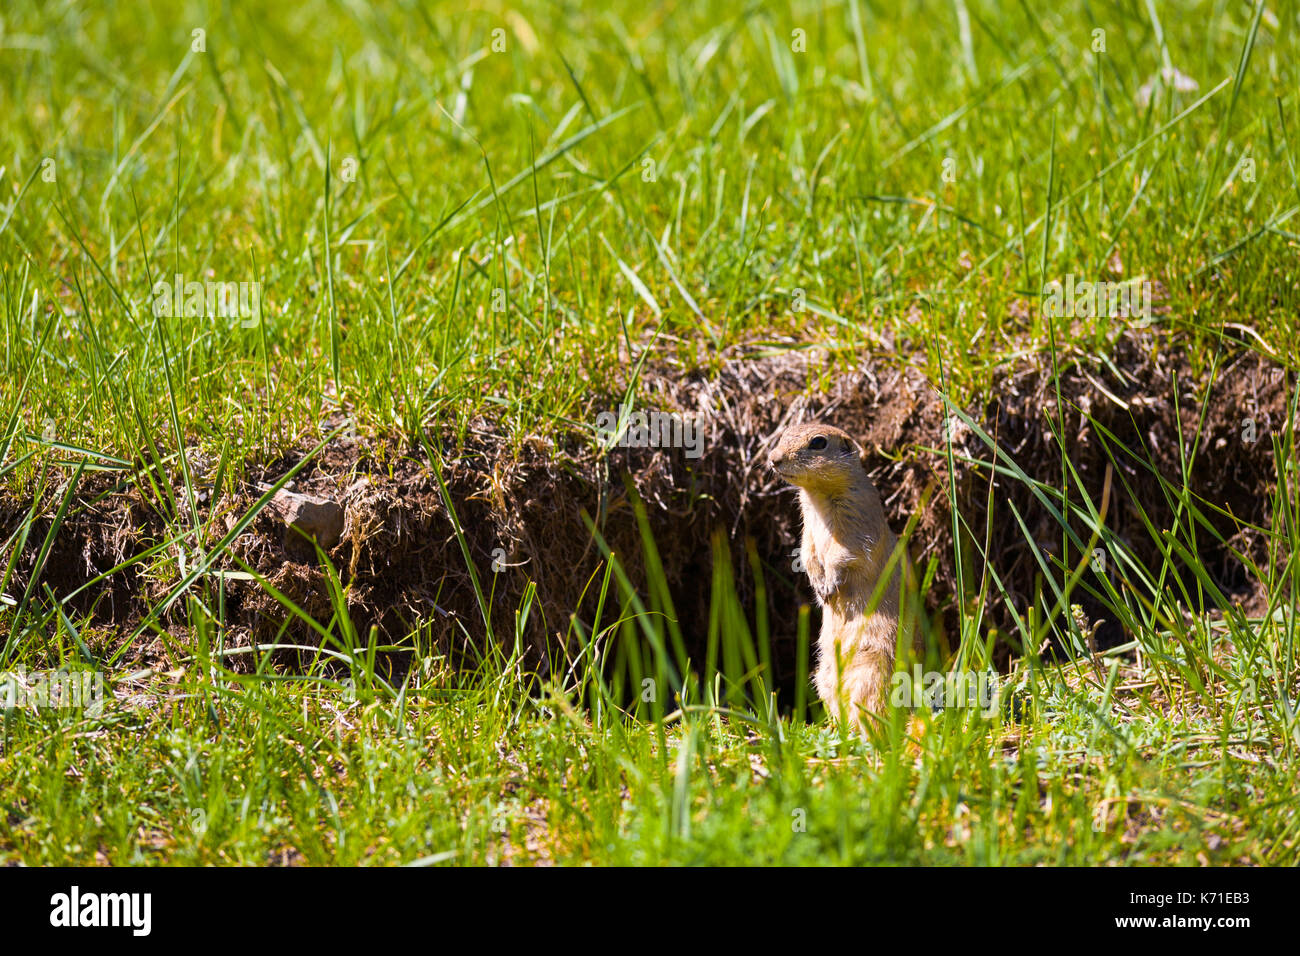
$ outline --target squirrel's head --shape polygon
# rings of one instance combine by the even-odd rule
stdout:
[[[786,481],[809,492],[834,496],[842,493],[858,483],[865,474],[860,461],[861,449],[847,433],[833,426],[816,423],[807,423],[794,426],[784,431],[769,458],[771,465]]]

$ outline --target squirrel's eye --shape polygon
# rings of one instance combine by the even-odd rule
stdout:
[[[827,447],[827,439],[823,436],[816,436],[808,443],[808,448],[815,451],[822,450]]]

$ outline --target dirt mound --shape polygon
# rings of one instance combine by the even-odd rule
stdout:
[[[431,427],[428,440],[443,443],[447,484],[499,640],[512,640],[528,582],[536,584],[534,608],[522,630],[532,661],[544,671],[560,646],[573,650],[568,615],[592,623],[602,554],[582,517],[589,514],[638,587],[646,581],[633,495],[643,501],[688,651],[701,661],[712,593],[713,535],[723,530],[741,599],[750,611],[756,591],[745,550],[749,540],[763,564],[776,683],[788,688],[795,676],[795,623],[799,606],[812,600],[805,579],[791,568],[799,533],[796,500],[766,468],[766,452],[781,427],[813,417],[831,421],[860,438],[894,528],[900,532],[925,499],[910,545],[922,574],[932,575],[929,604],[954,630],[956,582],[950,495],[970,532],[963,572],[969,593],[979,586],[984,545],[1020,614],[1042,585],[1036,547],[1073,568],[1081,556],[1061,550],[1062,528],[1022,482],[1002,474],[989,489],[991,451],[975,432],[948,414],[935,387],[916,368],[865,357],[853,371],[828,375],[825,356],[813,350],[727,359],[716,375],[650,366],[635,391],[634,409],[672,413],[702,423],[698,448],[616,447],[602,454],[589,434],[530,440],[514,449],[491,421],[476,422],[459,444]],[[1212,385],[1170,341],[1150,332],[1125,334],[1101,357],[1069,352],[1058,358],[1060,403],[1049,356],[1030,356],[998,370],[985,406],[963,410],[1032,478],[1060,488],[1063,451],[1051,427],[1063,423],[1062,443],[1074,470],[1070,495],[1100,505],[1107,463],[1115,469],[1105,523],[1138,561],[1151,568],[1162,560],[1142,517],[1159,530],[1174,527],[1184,467],[1209,527],[1198,531],[1198,555],[1218,587],[1250,605],[1262,592],[1234,551],[1268,562],[1266,535],[1277,478],[1272,439],[1285,433],[1293,375],[1239,345],[1225,352]],[[420,449],[339,439],[306,465],[288,487],[344,505],[344,534],[329,556],[346,584],[349,615],[363,638],[374,627],[384,642],[401,639],[416,628],[444,652],[463,653],[485,633],[470,573],[428,460]],[[162,516],[135,484],[96,474],[82,486],[45,566],[43,580],[60,596],[165,540]],[[275,515],[267,510],[234,541],[232,551],[323,625],[333,614],[327,577]],[[73,603],[122,637],[176,580],[159,566],[176,560],[167,550],[81,593]],[[221,596],[228,644],[318,639],[255,582],[227,579]],[[300,453],[260,468],[220,501],[200,503],[201,518],[215,517],[210,547],[255,500],[302,458]],[[16,577],[25,588],[50,518],[35,522]],[[9,536],[26,516],[26,504],[0,501],[0,533]],[[613,383],[612,395],[592,408],[593,429],[602,411],[618,414],[623,383]],[[1006,602],[991,589],[988,620],[1008,629]],[[183,639],[179,603],[161,623]],[[952,438],[956,474],[948,475],[944,433]],[[129,653],[147,659],[162,649],[144,642]],[[1012,512],[1013,505],[1031,532],[1031,545]],[[217,567],[236,572],[239,565],[223,555]],[[607,606],[602,625],[616,619]]]

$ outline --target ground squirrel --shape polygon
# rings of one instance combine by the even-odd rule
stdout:
[[[886,710],[894,667],[900,617],[901,581],[907,569],[904,555],[896,559],[887,580],[882,580],[898,543],[885,518],[879,493],[862,467],[859,447],[847,433],[832,426],[810,422],[787,429],[769,458],[774,469],[789,483],[798,487],[803,519],[802,560],[823,612],[815,685],[833,718],[864,721],[868,714],[879,715]]]

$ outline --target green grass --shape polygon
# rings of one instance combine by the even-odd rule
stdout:
[[[633,864],[696,863],[921,863],[938,864],[1295,862],[1294,776],[1266,723],[1239,701],[1212,702],[1190,694],[1175,707],[1157,707],[1134,667],[1102,683],[1084,669],[1011,674],[1007,681],[1026,705],[1013,720],[1009,706],[989,720],[970,710],[919,719],[872,752],[823,726],[775,718],[761,707],[735,712],[700,704],[631,721],[607,706],[600,718],[574,708],[571,695],[551,686],[530,697],[507,661],[458,677],[430,658],[398,696],[208,672],[205,660],[166,680],[142,680],[137,698],[111,708],[102,720],[22,716],[6,719],[4,853],[30,863],[406,863],[424,860]]]
[[[1272,600],[1269,617],[1248,620],[1202,579],[1215,619],[1186,616],[1177,588],[1157,599],[1103,593],[1132,642],[1094,661],[1068,611],[1076,569],[1049,568],[1014,637],[1026,648],[1055,635],[1068,659],[1017,658],[995,717],[959,710],[897,722],[873,745],[848,740],[769,695],[763,613],[734,599],[731,568],[717,568],[715,663],[680,659],[662,574],[634,593],[606,563],[595,576],[608,607],[577,636],[585,655],[565,681],[543,684],[513,654],[519,621],[491,621],[498,652],[467,671],[438,656],[421,627],[402,646],[412,666],[405,684],[386,680],[385,652],[341,616],[316,624],[324,651],[298,672],[235,673],[214,606],[222,584],[200,561],[176,572],[176,547],[231,538],[197,505],[205,456],[222,485],[351,419],[362,439],[396,439],[413,448],[484,417],[508,436],[595,434],[595,403],[623,391],[638,360],[712,368],[735,346],[827,347],[837,361],[867,352],[917,364],[960,410],[989,390],[992,370],[1019,354],[1103,353],[1126,320],[1048,321],[1037,299],[1054,277],[1149,279],[1158,285],[1156,326],[1205,369],[1225,332],[1297,369],[1300,68],[1297,3],[833,4],[521,3],[510,5],[308,3],[294,6],[8,4],[0,24],[0,501],[21,506],[19,534],[0,544],[0,668],[99,667],[119,694],[102,713],[6,710],[0,740],[0,862],[551,862],[1297,863],[1296,788],[1295,562],[1257,571]],[[171,536],[143,560],[187,613],[184,634],[164,634],[175,669],[141,675],[115,655],[129,635],[99,633],[62,598],[14,577],[15,555],[48,548],[89,474],[108,469],[164,515]],[[153,314],[153,284],[180,273],[187,281],[260,282],[260,311],[248,321]],[[1193,500],[1171,475],[1181,520],[1153,531],[1166,565],[1125,571],[1154,594],[1178,557],[1208,543]],[[1294,435],[1279,435],[1273,540],[1283,555],[1298,550]],[[1060,486],[1039,493],[1113,546],[1066,463]],[[962,619],[956,662],[984,666],[990,626],[974,614]],[[1137,95],[1167,65],[1198,81],[1197,91]],[[647,678],[657,693],[631,714],[618,707]],[[336,610],[349,582],[332,577]],[[998,580],[964,583],[997,595]],[[1005,481],[1028,480],[1001,460]]]

